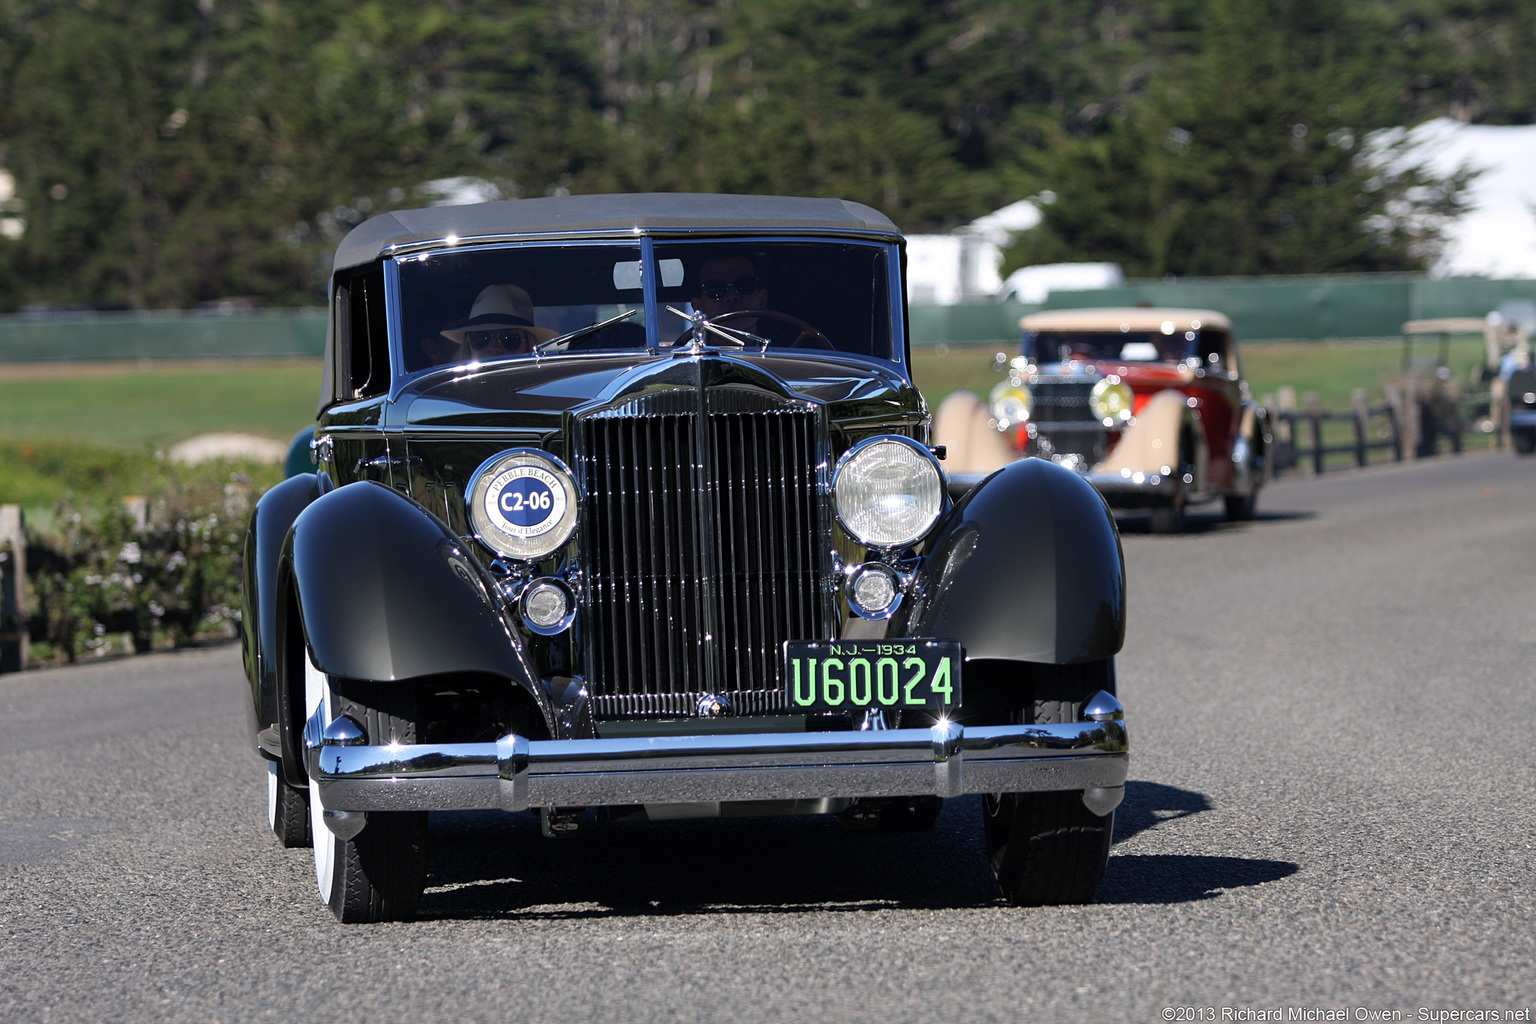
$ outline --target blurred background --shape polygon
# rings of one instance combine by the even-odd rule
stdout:
[[[392,208],[586,192],[688,191],[836,196],[877,207],[908,233],[915,376],[933,404],[953,389],[989,387],[993,352],[1017,345],[1020,313],[1054,306],[1152,303],[1220,308],[1234,320],[1256,395],[1311,391],[1337,405],[1409,368],[1404,321],[1460,317],[1459,333],[1431,348],[1455,380],[1487,376],[1487,343],[1475,320],[1536,292],[1536,6],[1522,0],[660,0],[450,1],[427,5],[369,0],[0,0],[0,506],[19,508],[27,540],[0,540],[0,562],[31,549],[34,587],[0,632],[29,631],[41,660],[193,639],[233,621],[239,523],[252,496],[277,477],[288,439],[314,415],[327,269],[337,240],[366,217]]]

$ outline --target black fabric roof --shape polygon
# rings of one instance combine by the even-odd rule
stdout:
[[[646,193],[552,197],[396,211],[372,218],[352,230],[339,244],[333,265],[337,269],[369,263],[391,247],[455,237],[464,242],[515,235],[573,232],[632,232],[638,230],[666,233],[760,231],[798,231],[871,232],[895,236],[900,232],[888,218],[868,206],[843,200],[818,198],[671,193]]]

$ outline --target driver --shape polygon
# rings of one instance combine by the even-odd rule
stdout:
[[[441,331],[442,337],[457,346],[457,360],[467,361],[506,355],[530,354],[536,344],[555,338],[556,330],[535,326],[533,304],[526,290],[513,284],[489,285],[478,294],[466,319]]]
[[[768,291],[766,282],[759,276],[752,260],[743,255],[707,259],[699,266],[697,287],[691,301],[694,308],[712,319],[727,313],[768,308]],[[760,321],[755,317],[739,317],[726,322],[725,326],[757,334]]]

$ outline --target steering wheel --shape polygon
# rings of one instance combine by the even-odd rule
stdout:
[[[778,311],[763,309],[745,309],[725,313],[711,319],[711,323],[724,326],[733,320],[752,318],[775,320],[787,324],[799,333],[788,345],[795,348],[811,347],[834,351],[835,347],[820,330],[798,317]],[[678,342],[686,340],[686,333]]]

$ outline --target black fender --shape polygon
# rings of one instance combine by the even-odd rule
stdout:
[[[298,635],[297,624],[318,669],[330,675],[387,684],[447,673],[484,673],[504,678],[530,695],[553,735],[555,715],[551,701],[503,616],[494,582],[446,525],[411,499],[377,482],[361,481],[328,491],[306,507],[294,522],[283,551],[278,608],[279,655],[297,672],[304,656],[287,648]],[[302,692],[293,684],[279,686],[279,715],[288,727],[281,730],[282,760],[290,783],[303,783],[298,732],[303,722]]]
[[[492,581],[456,535],[417,503],[380,483],[362,481],[332,490],[309,505],[295,520],[285,555],[310,653],[322,672],[353,679],[379,681],[406,680],[434,674],[462,672],[488,673],[519,681],[532,690],[532,674],[506,622]]]
[[[276,732],[261,733],[277,726],[280,717],[277,692],[278,664],[277,656],[278,582],[279,566],[287,535],[299,514],[321,494],[320,478],[313,474],[288,478],[263,494],[252,511],[244,543],[241,631],[242,655],[249,688],[248,721],[251,742],[268,757],[277,755]]]
[[[1123,552],[1114,518],[1101,495],[1078,475],[1047,460],[1028,458],[1013,462],[979,482],[946,514],[915,576],[913,598],[906,606],[905,635],[961,640],[966,660],[993,659],[1069,665],[1111,657],[1123,647],[1125,624],[1125,584]]]

